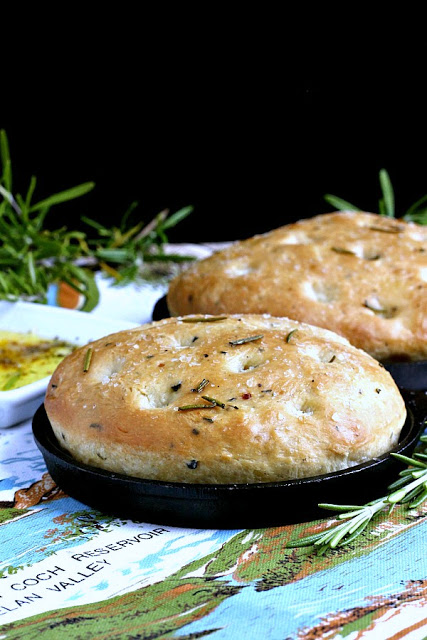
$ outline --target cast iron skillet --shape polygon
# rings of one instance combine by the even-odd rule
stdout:
[[[383,362],[384,366],[390,373],[398,386],[405,389],[422,390],[427,389],[427,361],[406,362]],[[156,302],[152,314],[153,320],[158,320],[169,317],[170,315],[167,305],[167,300],[165,295]]]
[[[325,517],[325,511],[318,507],[319,502],[361,504],[381,496],[404,465],[387,454],[346,470],[304,479],[283,482],[248,484],[204,485],[154,481],[121,475],[79,463],[61,448],[54,434],[42,404],[33,417],[33,432],[36,443],[44,458],[47,467],[54,481],[70,496],[103,512],[131,519],[174,526],[188,527],[233,529],[238,528],[257,528],[302,522]],[[402,391],[408,411],[408,416],[399,444],[393,451],[410,455],[419,440],[427,415],[427,397],[425,392]]]

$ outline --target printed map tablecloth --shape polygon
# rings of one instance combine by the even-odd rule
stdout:
[[[381,517],[353,544],[318,557],[311,548],[286,549],[289,539],[320,530],[329,520],[263,529],[220,530],[188,529],[120,519],[100,513],[65,495],[51,479],[32,437],[31,420],[0,432],[0,638],[27,640],[35,638],[116,638],[143,639],[166,638],[193,639],[207,637],[217,640],[308,639],[401,639],[420,640],[427,637],[427,558],[424,537],[427,533],[427,505],[411,511],[400,507]],[[149,321],[155,301],[165,292],[162,286],[131,287],[124,290],[102,285],[101,303],[93,312],[138,322]],[[293,509],[291,504],[277,504],[277,509]]]

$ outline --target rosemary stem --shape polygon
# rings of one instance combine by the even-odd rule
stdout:
[[[395,503],[399,502],[415,488],[423,484],[427,479],[427,468],[424,473],[418,478],[401,489],[399,489],[388,496],[385,500],[389,503]]]

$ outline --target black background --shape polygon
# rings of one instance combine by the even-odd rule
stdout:
[[[146,22],[143,30],[137,28],[123,32],[123,24],[113,31],[114,15],[105,36],[94,45],[90,28],[63,41],[60,32],[42,51],[36,46],[22,67],[4,82],[0,110],[0,126],[7,131],[12,155],[15,191],[24,193],[32,174],[38,177],[36,200],[88,180],[97,183],[93,192],[74,202],[51,210],[47,225],[81,227],[80,215],[87,215],[109,225],[117,224],[132,201],[139,201],[138,217],[147,222],[162,209],[194,205],[194,213],[168,234],[171,241],[218,241],[249,237],[285,223],[331,210],[323,197],[326,193],[336,194],[368,210],[377,211],[379,169],[387,168],[395,188],[397,213],[402,214],[409,205],[427,192],[426,130],[424,76],[417,71],[422,51],[414,51],[410,63],[372,56],[363,62],[358,54],[340,70],[330,64],[343,56],[342,42],[331,47],[328,58],[319,57],[320,44],[306,51],[304,38],[296,46],[285,47],[286,34],[274,27],[274,16],[255,30],[256,14],[250,23],[214,23],[210,32],[190,25],[174,29],[172,16],[167,32],[161,22]]]

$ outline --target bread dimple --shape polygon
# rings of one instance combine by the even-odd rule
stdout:
[[[142,478],[195,483],[242,483],[265,482],[317,475],[357,464],[386,452],[396,444],[406,416],[404,401],[390,375],[379,363],[364,352],[351,346],[346,339],[330,331],[284,318],[251,314],[223,316],[189,316],[164,320],[107,336],[75,351],[60,364],[51,379],[45,398],[46,410],[59,443],[77,459],[91,465]],[[83,371],[88,348],[91,352],[90,369]]]
[[[356,346],[365,350],[379,360],[395,359],[422,360],[427,357],[427,229],[419,225],[363,212],[325,214],[284,226],[271,232],[238,242],[191,266],[171,281],[167,297],[168,308],[173,315],[196,313],[269,313],[328,328],[346,337]]]

